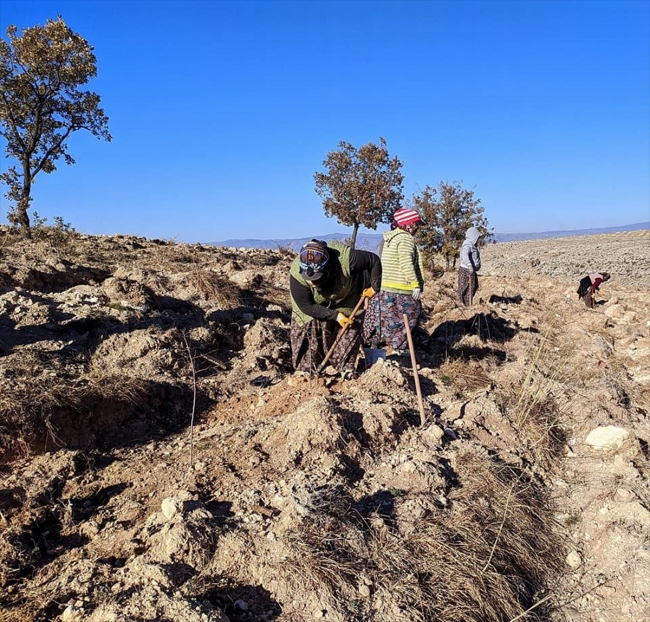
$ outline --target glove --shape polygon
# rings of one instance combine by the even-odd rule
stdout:
[[[338,313],[336,320],[340,325],[343,328],[352,323],[353,320],[341,313]]]
[[[412,298],[415,300],[420,300],[421,296],[421,288],[414,288],[412,294]]]
[[[371,287],[367,287],[369,288],[364,289],[362,293],[363,296],[367,298],[371,298],[376,294],[375,290]]]

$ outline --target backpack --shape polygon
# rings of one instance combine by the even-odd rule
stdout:
[[[589,276],[586,276],[581,279],[577,293],[579,298],[583,298],[587,293],[591,287],[592,283]]]

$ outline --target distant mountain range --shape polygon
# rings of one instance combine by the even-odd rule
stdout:
[[[531,233],[495,233],[494,236],[497,242],[505,242],[562,237],[602,234],[650,229],[650,221],[640,223],[611,227],[576,230],[554,231]],[[231,239],[223,241],[209,242],[210,245],[241,248],[264,248],[275,249],[280,247],[287,248],[297,251],[305,243],[314,238],[325,240],[337,240],[344,241],[350,237],[351,233],[333,233],[302,238],[280,239]],[[382,234],[358,233],[356,248],[375,251],[382,239]]]

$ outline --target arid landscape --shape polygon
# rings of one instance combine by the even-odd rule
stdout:
[[[22,241],[0,227],[0,615],[1,621],[180,622],[271,621],[474,622],[532,620],[555,622],[634,622],[650,619],[650,231],[494,244],[483,249],[480,289],[472,307],[457,306],[454,272],[430,274],[424,290],[424,318],[414,337],[426,418],[421,423],[410,358],[391,355],[366,370],[361,356],[358,378],[343,380],[333,372],[311,377],[294,374],[290,366],[288,273],[293,254],[285,250],[237,249],[124,236],[91,236],[53,229],[40,230],[34,241]],[[597,269],[612,273],[591,310],[577,299],[578,279]]]

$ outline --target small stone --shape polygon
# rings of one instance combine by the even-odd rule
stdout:
[[[631,501],[635,495],[629,489],[620,488],[616,490],[615,496],[617,500],[626,501]]]
[[[83,609],[78,608],[73,605],[69,605],[63,612],[60,619],[64,622],[74,622],[81,621],[83,617]]]
[[[249,608],[248,604],[243,600],[239,599],[235,601],[234,606],[239,609],[243,611],[247,611]]]
[[[443,430],[439,426],[435,425],[431,425],[430,427],[426,429],[426,434],[434,441],[439,441],[445,434]]]
[[[450,428],[445,428],[444,431],[444,435],[445,435],[453,440],[457,440],[459,438],[457,433],[453,430]]]
[[[621,448],[630,435],[629,431],[623,428],[614,426],[600,426],[591,431],[584,442],[596,449],[608,451],[616,450]]]
[[[565,560],[566,564],[572,569],[576,569],[580,567],[582,563],[581,557],[577,551],[573,550],[567,556]]]
[[[161,506],[161,510],[164,516],[169,520],[170,520],[182,511],[182,502],[178,498],[172,497],[163,499]]]

